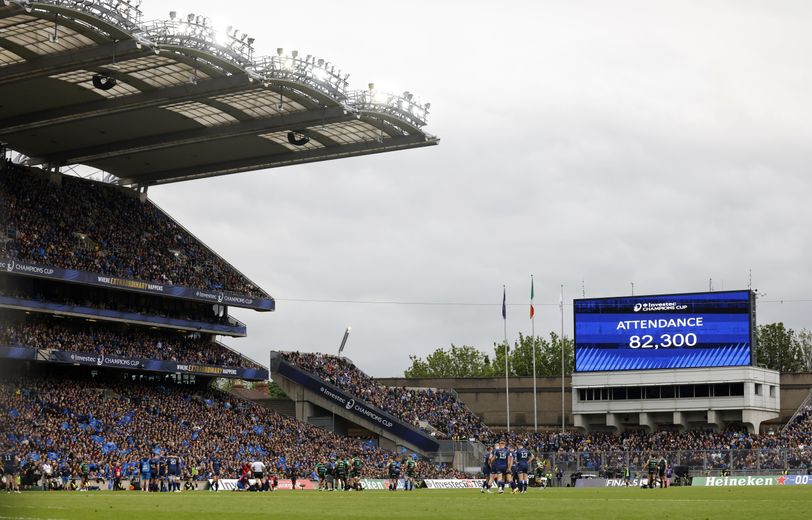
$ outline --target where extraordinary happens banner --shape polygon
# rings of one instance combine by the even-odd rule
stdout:
[[[115,277],[82,271],[61,269],[48,266],[43,266],[14,260],[4,259],[0,261],[0,270],[12,274],[37,277],[111,288],[126,290],[218,304],[264,311],[274,311],[276,302],[271,298],[255,298],[244,295],[210,289],[199,289],[177,286],[173,286],[131,279]]]
[[[735,366],[751,366],[752,318],[752,292],[746,290],[737,291],[589,299],[574,300],[575,346],[575,368],[576,372]]]

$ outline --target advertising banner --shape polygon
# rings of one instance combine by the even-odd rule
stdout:
[[[576,372],[736,366],[751,366],[752,310],[752,292],[745,290],[699,293],[588,299],[574,300],[575,344],[575,368]]]
[[[22,347],[0,346],[0,358],[9,359],[32,360],[36,358],[36,350],[31,348]]]
[[[237,485],[238,479],[220,479],[218,491],[233,491],[237,489]],[[310,490],[317,488],[312,481],[308,479],[297,479],[296,488],[298,490],[306,489]],[[274,489],[279,490],[293,490],[291,479],[278,479],[278,486]],[[248,485],[252,485],[258,482],[258,480],[251,478]],[[210,488],[213,482],[214,481],[208,480]]]
[[[628,482],[624,479],[618,478],[611,479],[599,478],[581,478],[576,480],[575,487],[595,488],[608,487],[640,487],[648,485],[648,477],[630,479]],[[667,479],[670,485],[671,480]]]
[[[0,261],[0,270],[8,273],[78,283],[103,287],[114,288],[165,296],[252,309],[262,311],[274,311],[276,302],[271,298],[258,298],[222,291],[207,289],[199,289],[177,286],[172,286],[138,280],[121,278],[75,270],[67,270],[53,267],[43,266],[14,260],[4,259]]]
[[[0,305],[53,311],[65,314],[68,313],[106,317],[139,322],[170,325],[186,329],[210,331],[246,335],[246,326],[222,324],[162,317],[132,312],[123,312],[106,309],[101,309],[71,305],[59,304],[34,300],[21,299],[4,296],[0,296]]]
[[[693,486],[718,487],[739,486],[750,486],[763,487],[776,486],[799,485],[812,485],[812,475],[773,475],[769,476],[736,476],[714,477],[693,477],[691,484]]]
[[[361,400],[357,399],[334,386],[319,379],[314,375],[304,371],[280,358],[278,374],[295,382],[327,400],[343,407],[364,422],[385,430],[427,452],[436,452],[440,444],[428,434]]]
[[[426,488],[431,489],[478,489],[482,487],[485,481],[484,479],[428,479],[424,481]]]
[[[268,371],[263,369],[228,367],[178,363],[174,361],[168,361],[149,359],[132,358],[92,353],[59,351],[51,351],[50,361],[57,363],[74,364],[114,368],[142,370],[156,372],[183,373],[250,380],[268,380]]]

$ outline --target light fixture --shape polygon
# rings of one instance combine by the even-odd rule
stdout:
[[[100,74],[94,74],[92,78],[92,83],[94,87],[100,90],[109,90],[116,85],[116,80],[111,76],[104,75]]]
[[[287,135],[288,142],[293,145],[298,146],[304,146],[309,142],[310,138],[299,131],[290,131]]]
[[[177,12],[175,11],[170,11],[169,14],[170,20],[175,20],[177,16]]]

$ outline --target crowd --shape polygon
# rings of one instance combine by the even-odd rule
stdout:
[[[384,387],[359,369],[349,359],[323,354],[289,352],[281,354],[284,359],[345,391],[417,426],[423,427],[427,423],[447,437],[476,439],[487,445],[494,445],[499,438],[506,438],[512,446],[521,444],[567,468],[603,469],[641,466],[651,451],[670,454],[682,465],[720,470],[782,469],[786,467],[797,469],[812,469],[812,405],[803,410],[782,433],[760,435],[749,433],[744,426],[732,427],[723,431],[695,430],[685,432],[633,430],[618,434],[606,432],[555,431],[495,433],[486,426],[451,393],[443,391]]]
[[[338,387],[415,426],[431,432],[439,438],[464,439],[477,439],[490,434],[490,430],[453,392],[431,389],[412,389],[397,387],[385,387],[359,369],[348,358],[312,353],[289,352],[282,354],[283,358],[300,368]]]
[[[235,478],[243,463],[262,460],[273,474],[312,477],[317,463],[328,463],[336,458],[362,457],[364,464],[362,473],[365,478],[384,478],[386,463],[393,454],[365,441],[339,436],[220,391],[207,388],[175,385],[166,381],[110,382],[52,377],[21,377],[0,383],[0,453],[15,453],[22,461],[22,471],[49,461],[59,475],[77,476],[85,464],[92,475],[108,478],[116,465],[121,465],[124,479],[136,477],[139,460],[163,453],[181,457],[185,473],[202,480],[210,477],[210,460],[219,460],[224,478]],[[445,466],[418,460],[417,473],[422,478],[449,478],[461,475]]]
[[[59,184],[50,182],[46,174],[4,162],[0,166],[0,232],[5,234],[0,241],[0,258],[8,258],[61,268],[78,270],[156,283],[214,290],[224,290],[254,297],[268,296],[148,200],[141,202],[135,193],[118,187],[69,176],[61,176]]]
[[[617,434],[605,432],[584,433],[575,431],[512,432],[508,434],[503,433],[481,439],[485,444],[494,444],[500,437],[507,438],[513,445],[521,443],[535,452],[554,458],[562,466],[596,470],[612,468],[623,468],[627,464],[634,468],[640,468],[651,451],[668,456],[672,462],[694,468],[705,468],[713,470],[781,470],[786,469],[807,470],[812,468],[812,406],[806,406],[783,432],[772,434],[750,434],[745,427],[730,427],[724,431],[694,430],[684,432],[635,430]]]
[[[43,316],[30,316],[22,321],[3,321],[0,325],[0,345],[79,352],[145,359],[151,359],[184,363],[250,368],[261,368],[258,364],[212,340],[211,336],[203,334],[125,326],[117,323],[97,322],[66,318]]]

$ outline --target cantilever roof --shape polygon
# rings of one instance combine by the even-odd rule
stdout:
[[[0,143],[29,156],[34,164],[57,165],[85,164],[115,175],[122,184],[145,186],[267,168],[433,145],[439,141],[423,130],[429,105],[419,104],[409,92],[393,96],[374,92],[348,90],[347,76],[326,61],[292,52],[254,59],[251,39],[230,28],[225,32],[216,32],[207,19],[193,15],[142,24],[139,10],[125,0],[49,0],[37,2],[2,0],[0,4]],[[106,90],[94,87],[93,75],[115,78],[115,86]]]

